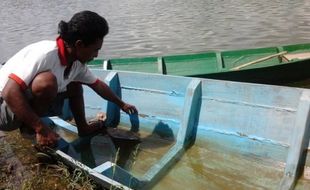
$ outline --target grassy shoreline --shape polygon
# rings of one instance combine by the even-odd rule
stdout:
[[[54,165],[39,163],[36,157],[36,151],[32,145],[31,140],[22,138],[18,130],[15,131],[4,133],[0,131],[0,190],[10,189],[14,190],[15,189],[31,190],[42,189],[65,190],[79,189],[83,190],[100,189],[82,170],[76,170],[72,171],[66,166],[61,163],[58,163]]]

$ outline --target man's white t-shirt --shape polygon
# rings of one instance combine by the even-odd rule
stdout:
[[[9,78],[13,79],[20,85],[23,90],[27,89],[29,85],[34,78],[37,74],[45,71],[49,71],[53,73],[57,80],[58,89],[58,93],[66,91],[66,87],[70,82],[74,81],[79,82],[90,85],[95,83],[98,79],[91,72],[86,65],[78,61],[74,62],[71,68],[68,76],[64,76],[64,72],[66,68],[66,63],[61,59],[62,53],[60,50],[58,42],[54,41],[41,41],[27,46],[21,50],[11,58],[1,67],[0,72],[0,95]]]

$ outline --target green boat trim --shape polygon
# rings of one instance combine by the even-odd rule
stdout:
[[[165,56],[161,57],[148,57],[126,58],[111,59],[107,60],[99,59],[93,60],[87,64],[92,68],[102,68],[105,70],[118,70],[172,75],[194,77],[208,78],[246,82],[262,83],[269,84],[275,84],[279,85],[299,82],[305,80],[310,79],[310,73],[304,71],[310,69],[310,44],[297,44],[293,45],[289,45],[276,47],[225,51],[212,51],[203,53]],[[298,56],[292,58],[292,55],[303,54],[307,54],[308,57],[297,58]],[[239,67],[243,67],[240,69],[235,69]],[[290,59],[285,58],[290,56]]]

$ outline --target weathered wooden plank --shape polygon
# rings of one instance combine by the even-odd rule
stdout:
[[[158,62],[157,60],[158,68],[158,72],[161,74],[167,74],[167,70],[164,59],[162,57],[158,57]]]
[[[149,188],[157,182],[162,176],[175,162],[184,152],[186,146],[190,144],[193,140],[194,136],[196,133],[195,128],[197,125],[197,119],[199,111],[200,102],[201,94],[201,81],[197,79],[193,79],[189,85],[188,85],[183,108],[183,112],[181,120],[181,125],[178,132],[177,141],[175,145],[161,158],[159,162],[154,165],[142,178],[149,182],[145,188]]]
[[[120,183],[106,176],[99,173],[95,170],[88,167],[82,163],[81,163],[70,156],[59,150],[55,152],[62,158],[65,163],[74,167],[77,167],[89,173],[90,177],[100,184],[106,188],[109,188],[114,187],[115,189],[119,189],[130,190],[132,189],[128,187],[123,185]]]
[[[288,154],[285,171],[283,178],[280,185],[279,189],[284,190],[290,190],[294,188],[303,166],[302,163],[306,156],[304,153],[306,152],[308,147],[309,141],[309,136],[310,129],[309,131],[310,117],[310,92],[303,92],[302,96],[301,96],[296,117],[295,124]]]
[[[118,125],[120,118],[120,109],[118,106],[111,102],[108,102],[107,105],[106,112],[107,116],[106,125],[110,127],[114,127]],[[119,75],[115,72],[111,72],[105,79],[106,84],[114,91],[114,93],[120,97],[121,97],[121,93],[120,84],[118,76]]]
[[[295,59],[309,59],[310,57],[310,52],[306,52],[302,53],[292,53],[283,55],[283,56],[287,61],[291,61]]]
[[[181,121],[181,125],[178,134],[177,139],[177,143],[181,143],[185,147],[193,141],[195,139],[193,139],[196,134],[196,129],[198,122],[198,117],[200,112],[201,96],[201,81],[198,79],[193,79],[191,83],[189,85],[186,93],[185,100],[183,108],[183,113]]]

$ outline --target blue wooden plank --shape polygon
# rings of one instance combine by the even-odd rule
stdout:
[[[87,172],[90,176],[93,179],[98,183],[104,187],[108,189],[112,188],[119,189],[128,190],[132,190],[132,188],[130,188],[120,183],[119,182],[99,173],[95,170],[91,168],[88,167],[82,163],[76,160],[67,154],[59,150],[57,150],[56,153],[59,157],[61,157],[65,164],[81,169]]]
[[[110,167],[107,167],[102,171],[100,173],[126,186],[130,188],[136,189],[141,185],[139,179],[138,179],[132,175],[127,171],[118,166],[117,165],[110,162]]]
[[[149,188],[157,182],[163,175],[176,161],[180,157],[181,157],[187,145],[193,142],[196,131],[197,123],[197,118],[199,113],[201,96],[201,81],[197,79],[193,79],[189,85],[188,85],[183,108],[183,112],[181,120],[181,125],[178,132],[176,144],[153,166],[151,167],[143,177],[144,181],[145,180],[149,182],[145,188]]]
[[[154,165],[147,171],[141,179],[141,181],[145,181],[143,189],[149,189],[159,181],[165,174],[176,162],[182,155],[184,152],[183,144],[176,143],[166,154],[164,154],[162,158]]]
[[[108,102],[107,105],[106,113],[107,115],[106,125],[110,127],[115,127],[118,125],[120,118],[120,108],[115,104],[111,102]],[[118,75],[116,72],[111,72],[105,79],[106,84],[111,88],[114,93],[120,97],[121,97],[121,92],[119,80]]]
[[[64,128],[67,130],[77,134],[78,133],[77,128],[78,127],[74,126],[71,124],[58,117],[50,117],[50,118],[55,124]]]
[[[201,98],[201,81],[197,79],[193,79],[191,83],[189,84],[185,98],[185,100],[183,108],[183,113],[181,121],[181,124],[177,138],[177,143],[180,143],[184,145],[182,146],[186,146],[191,143],[196,135],[198,121],[198,117],[200,112]]]
[[[220,130],[229,133],[239,133],[243,135],[253,135],[268,139],[272,139],[286,145],[289,145],[289,138],[296,115],[299,98],[303,90],[277,86],[273,86],[253,84],[248,84],[232,82],[204,80],[202,82],[202,102],[199,120],[199,125],[212,129]]]
[[[306,156],[304,153],[308,148],[309,140],[310,108],[310,92],[304,92],[301,97],[296,117],[295,124],[287,158],[285,172],[282,180],[279,189],[284,190],[288,190],[293,189],[301,172],[303,167],[302,163]]]

